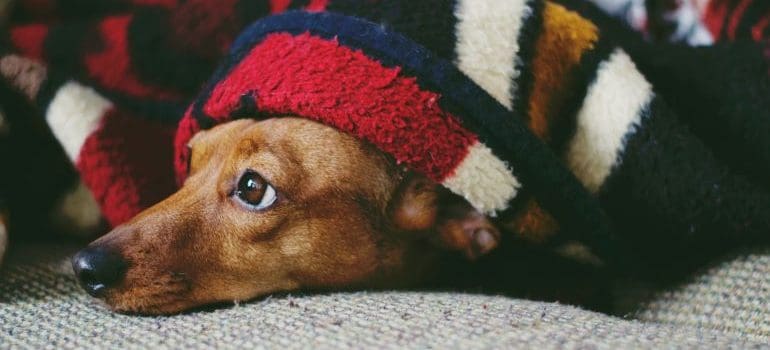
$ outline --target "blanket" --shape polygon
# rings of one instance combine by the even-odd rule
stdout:
[[[711,45],[718,42],[741,40],[765,41],[770,40],[770,5],[766,1],[756,0],[601,0],[589,0],[609,14],[620,19],[652,41],[664,41],[681,42],[690,45]]]
[[[440,183],[488,215],[510,223],[521,236],[548,236],[559,242],[574,240],[586,243],[603,259],[617,259],[645,244],[658,256],[662,240],[676,252],[685,247],[765,240],[770,228],[768,112],[768,68],[761,45],[700,51],[669,48],[661,54],[631,32],[614,31],[616,23],[579,1],[477,1],[229,0],[223,1],[129,0],[89,1],[21,0],[12,15],[0,64],[0,73],[40,111],[112,227],[172,193],[184,181],[188,151],[185,143],[196,132],[239,117],[267,118],[290,114],[311,118],[369,141],[400,163]],[[709,76],[701,87],[680,91],[681,84],[691,84],[706,75],[693,67],[693,62],[733,67]]]

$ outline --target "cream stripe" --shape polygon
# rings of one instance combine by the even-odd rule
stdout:
[[[478,142],[469,148],[469,153],[455,170],[454,174],[445,180],[442,184],[453,192],[463,196],[473,206],[484,214],[494,215],[496,211],[504,210],[508,205],[509,201],[515,197],[521,185],[517,179],[508,168],[505,163],[495,156],[488,147]]]
[[[457,18],[456,33],[457,40],[456,51],[458,68],[509,110],[512,110],[512,98],[515,88],[514,81],[520,74],[516,68],[519,64],[514,64],[520,49],[518,41],[519,34],[524,18],[530,15],[532,11],[527,5],[528,0],[459,0],[455,12]]]
[[[640,125],[642,111],[653,97],[652,87],[636,68],[630,57],[622,49],[617,49],[610,57],[599,66],[596,80],[589,89],[583,105],[577,116],[576,132],[568,147],[567,156],[568,165],[573,172],[591,192],[597,192],[612,169],[618,162],[624,148],[627,135]]]
[[[88,237],[96,233],[100,226],[102,221],[102,214],[99,206],[88,187],[80,180],[76,187],[64,195],[58,202],[51,212],[52,223],[54,224],[57,232],[79,237]]]
[[[89,135],[96,130],[104,113],[112,107],[111,103],[92,89],[70,80],[59,89],[49,105],[46,116],[47,121],[54,135],[62,145],[66,153],[72,161],[76,160],[83,145]]]

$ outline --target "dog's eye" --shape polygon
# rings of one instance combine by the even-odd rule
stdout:
[[[269,184],[256,172],[248,170],[241,177],[238,182],[234,195],[236,198],[251,209],[256,210],[262,210],[267,208],[274,204],[277,198],[277,194],[274,188]]]

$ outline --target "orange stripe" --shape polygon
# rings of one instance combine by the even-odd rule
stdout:
[[[592,49],[599,37],[598,29],[594,24],[559,5],[546,2],[543,13],[543,30],[536,44],[535,56],[532,65],[534,80],[530,102],[529,125],[533,132],[539,137],[548,141],[550,132],[555,118],[561,114],[568,96],[568,91],[574,90],[576,82],[571,76],[570,72],[578,66],[583,53]]]
[[[562,114],[571,91],[576,90],[578,83],[572,73],[579,65],[584,53],[593,49],[599,38],[599,31],[594,24],[559,5],[546,2],[543,12],[543,30],[536,43],[535,54],[532,64],[534,81],[530,100],[529,127],[539,138],[549,141],[552,128],[556,125],[555,119]],[[560,230],[557,221],[539,205],[535,199],[529,199],[526,204],[506,226],[526,240],[534,242],[543,242]]]
[[[558,223],[549,213],[542,209],[535,199],[529,199],[524,208],[516,214],[512,221],[503,224],[505,228],[514,232],[519,237],[527,241],[535,243],[542,243],[546,241],[551,237],[556,234],[559,229]]]

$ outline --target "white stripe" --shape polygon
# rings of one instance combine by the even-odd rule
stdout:
[[[55,226],[56,231],[73,236],[84,237],[92,236],[100,228],[102,217],[100,208],[87,186],[81,181],[79,181],[77,187],[64,195],[51,212],[52,221]]]
[[[112,107],[111,103],[92,89],[70,80],[59,89],[48,107],[46,119],[54,135],[62,145],[66,153],[71,160],[75,161],[87,137],[97,129],[103,115]]]
[[[568,165],[573,172],[591,192],[597,192],[612,169],[618,162],[624,148],[626,137],[640,125],[642,112],[646,108],[653,96],[652,87],[637,69],[631,59],[624,51],[617,49],[610,57],[599,66],[596,80],[589,89],[583,105],[577,116],[576,132],[569,145],[567,153]]]
[[[443,185],[455,193],[464,197],[471,205],[484,214],[493,215],[497,212],[507,208],[509,201],[515,197],[521,185],[503,161],[496,157],[484,144],[478,142],[469,149],[469,153],[455,170],[454,174],[443,181]]]
[[[457,18],[456,31],[457,42],[456,46],[457,62],[458,68],[499,102],[511,111],[512,107],[512,97],[515,89],[514,81],[520,74],[516,68],[519,62],[517,56],[520,49],[518,39],[524,18],[528,17],[532,11],[527,5],[528,0],[459,0],[455,12]]]

